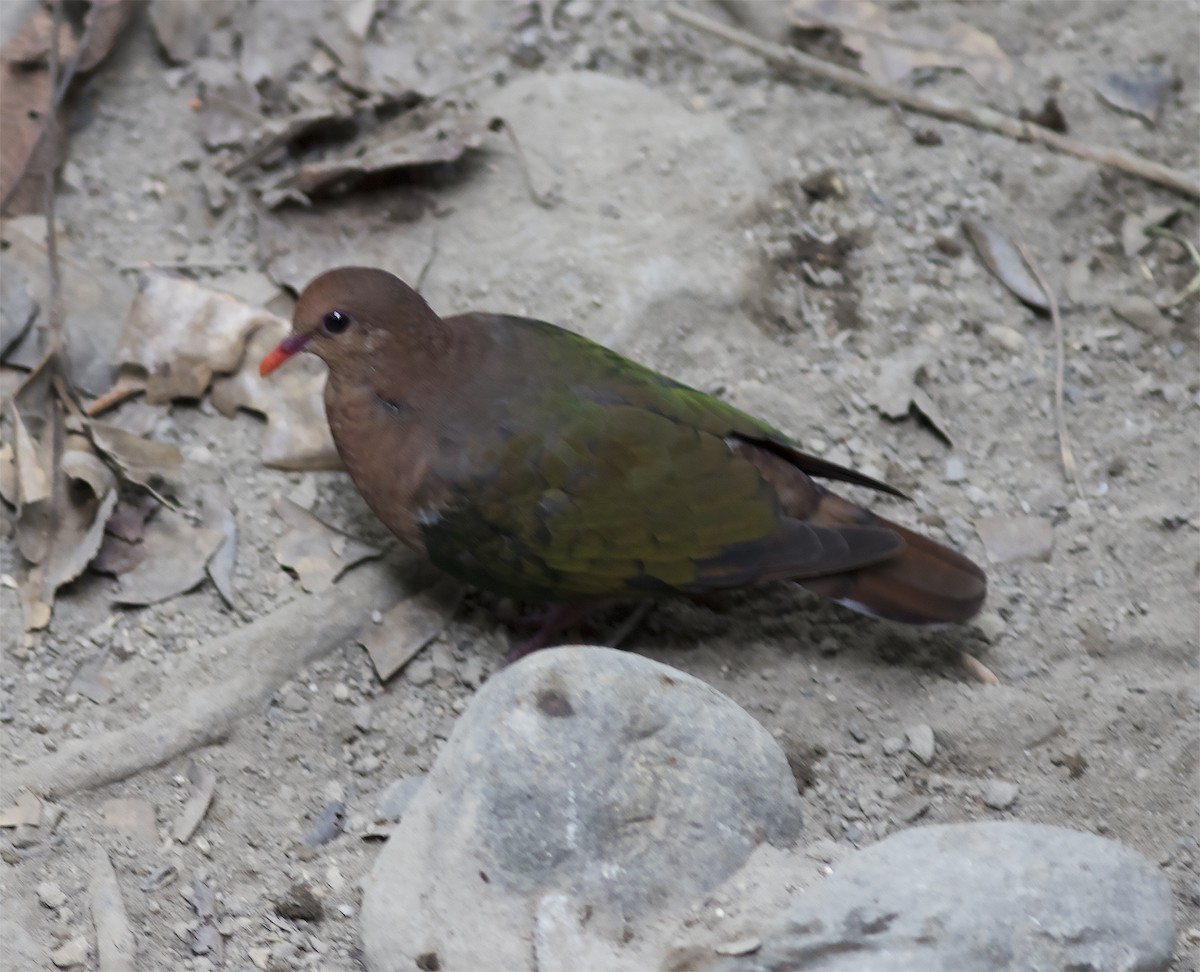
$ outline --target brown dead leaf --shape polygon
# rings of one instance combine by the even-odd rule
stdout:
[[[262,310],[192,281],[162,273],[151,273],[139,280],[139,291],[129,309],[128,320],[117,354],[120,365],[138,371],[146,380],[146,400],[151,403],[165,403],[177,398],[200,398],[208,388],[215,373],[226,374],[236,371],[243,357],[246,341],[251,332],[276,318]]]
[[[18,410],[13,408],[12,415],[14,429],[15,451],[14,463],[15,467],[18,505],[22,506],[39,503],[49,498],[51,494],[51,481],[52,471],[44,467],[40,450],[30,435]]]
[[[864,73],[880,82],[895,83],[918,69],[945,68],[964,70],[984,89],[1006,84],[1012,79],[1012,64],[993,37],[967,24],[955,23],[944,31],[920,27],[893,30],[885,12],[869,0],[792,0],[792,22],[795,27],[806,30],[819,29],[836,31],[848,49],[858,54]]]
[[[97,449],[118,471],[124,481],[148,488],[170,479],[183,467],[183,456],[179,449],[173,445],[153,441],[114,425],[93,421],[86,424],[92,442]]]
[[[100,549],[105,524],[117,501],[116,481],[111,471],[91,449],[85,438],[75,436],[68,439],[58,467],[53,474],[56,481],[48,497],[38,502],[21,506],[17,527],[19,550],[33,566],[24,579],[21,591],[27,630],[43,629],[49,622],[56,593],[60,587],[79,576]]]
[[[324,363],[310,355],[301,356],[266,381],[259,375],[257,363],[290,332],[290,327],[283,319],[275,318],[255,332],[247,347],[244,367],[235,375],[215,381],[211,397],[213,403],[225,416],[232,416],[240,407],[264,415],[269,423],[262,442],[262,462],[269,467],[292,470],[334,470],[342,467],[325,418],[323,396],[326,374]]]
[[[79,55],[78,72],[83,73],[89,72],[105,60],[122,35],[134,11],[133,0],[94,0],[88,12],[85,27],[86,44]]]
[[[492,120],[471,112],[453,108],[438,107],[411,110],[363,141],[368,144],[355,143],[322,159],[303,163],[293,170],[271,180],[259,187],[263,200],[272,209],[289,200],[306,201],[310,196],[345,194],[365,180],[393,176],[404,170],[459,160],[465,152],[481,145],[492,124]]]
[[[218,530],[194,526],[180,514],[164,508],[147,526],[142,542],[146,557],[137,567],[122,576],[114,601],[119,604],[146,605],[161,602],[191,590],[205,579],[207,562],[224,541],[224,535]]]
[[[46,116],[52,109],[53,85],[47,63],[54,27],[54,17],[50,9],[38,8],[24,26],[0,51],[0,129],[5,133],[0,145],[0,199],[7,200],[2,211],[10,215],[39,212],[43,207],[44,177],[61,163],[65,142],[61,111],[56,111],[48,123]],[[75,54],[75,42],[70,26],[64,20],[60,25],[58,49],[60,65]]]
[[[399,672],[448,625],[462,597],[463,588],[446,578],[399,602],[383,615],[379,623],[370,623],[359,633],[357,640],[367,651],[381,681],[386,681]]]
[[[290,528],[274,545],[274,555],[280,565],[295,572],[299,577],[302,588],[311,593],[328,590],[347,569],[364,560],[379,556],[382,551],[330,527],[313,514],[287,499],[283,499],[276,506],[277,512]]]
[[[1050,308],[1047,298],[1013,241],[995,225],[987,221],[978,219],[966,219],[963,225],[985,265],[1002,284],[1027,305],[1041,311],[1046,311]]]

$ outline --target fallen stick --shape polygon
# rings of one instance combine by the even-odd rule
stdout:
[[[1023,141],[1040,143],[1057,151],[1128,173],[1196,198],[1200,198],[1200,183],[1183,172],[1120,149],[1089,145],[1028,121],[1018,120],[991,109],[931,99],[911,91],[886,85],[854,71],[789,48],[766,41],[744,31],[733,28],[686,8],[671,4],[666,11],[674,19],[755,53],[776,66],[802,71],[864,94],[881,102],[901,105],[917,112],[964,124]]]
[[[352,571],[326,593],[300,597],[279,610],[211,642],[202,652],[172,676],[174,687],[160,694],[152,707],[154,714],[134,725],[65,744],[58,751],[4,774],[3,789],[10,796],[23,788],[47,798],[119,781],[191,750],[225,739],[238,718],[262,706],[279,685],[301,668],[338,645],[350,641],[373,609],[386,609],[404,593],[392,567],[374,562]]]

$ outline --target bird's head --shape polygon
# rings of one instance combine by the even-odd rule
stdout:
[[[293,331],[260,362],[260,375],[267,376],[301,350],[310,351],[324,360],[334,375],[373,370],[392,352],[410,359],[412,350],[428,349],[443,326],[441,320],[418,293],[393,274],[380,269],[364,267],[343,267],[324,272],[311,281],[299,296],[293,315]]]

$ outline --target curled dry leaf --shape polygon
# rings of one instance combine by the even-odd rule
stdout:
[[[380,550],[332,528],[308,511],[289,500],[283,499],[276,506],[277,512],[290,528],[275,544],[274,553],[277,562],[296,573],[304,590],[314,594],[328,590],[347,569],[364,560],[379,556]]]
[[[53,472],[57,482],[48,497],[36,503],[22,505],[17,527],[19,549],[32,565],[22,584],[21,595],[27,631],[45,628],[50,620],[55,595],[59,588],[79,576],[100,549],[105,524],[117,501],[116,479],[105,463],[91,451],[90,444],[82,437],[72,437],[67,443],[58,466]]]
[[[260,413],[267,418],[268,426],[263,436],[262,460],[268,467],[292,470],[334,470],[342,467],[325,418],[323,396],[326,374],[324,365],[312,355],[302,355],[265,381],[259,374],[256,364],[290,332],[290,326],[278,317],[255,332],[247,347],[246,364],[238,374],[215,381],[211,397],[213,403],[225,416],[231,416],[240,408]]]
[[[165,508],[146,527],[142,542],[145,556],[139,565],[122,576],[114,601],[119,604],[146,605],[164,601],[193,589],[205,579],[208,560],[224,542],[225,536],[218,530],[194,526],[180,514]]]
[[[92,443],[117,471],[124,481],[143,487],[150,488],[163,480],[171,480],[184,464],[182,454],[178,448],[170,444],[157,442],[134,434],[118,426],[89,420],[86,426]]]
[[[190,280],[153,272],[139,280],[139,291],[129,309],[128,321],[117,354],[122,367],[135,369],[145,383],[147,402],[165,403],[177,398],[199,398],[206,392],[215,373],[232,374],[241,363],[247,338],[254,330],[277,318],[262,310]]]
[[[428,644],[446,628],[462,598],[463,590],[461,586],[446,578],[399,602],[383,615],[379,623],[368,623],[356,639],[367,651],[381,681],[386,681],[400,671]]]
[[[397,121],[381,129],[366,140],[368,145],[353,144],[323,159],[307,162],[260,187],[264,200],[271,209],[290,199],[303,201],[311,196],[341,194],[349,191],[366,179],[386,176],[410,169],[459,160],[467,150],[479,148],[494,121],[474,113],[457,109],[440,107],[427,110],[419,109],[404,113]]]
[[[987,267],[1002,284],[1027,305],[1041,311],[1049,310],[1049,301],[1025,262],[1013,241],[995,225],[984,220],[969,219],[964,221],[964,226],[977,251]]]
[[[955,23],[944,31],[919,27],[896,30],[890,24],[886,13],[869,0],[792,0],[792,24],[799,29],[822,29],[836,31],[847,48],[860,56],[862,69],[868,76],[885,83],[898,81],[918,69],[945,68],[964,70],[984,89],[1006,84],[1012,79],[1012,64],[993,37],[967,24]]]

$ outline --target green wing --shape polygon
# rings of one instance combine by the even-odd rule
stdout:
[[[776,430],[699,391],[683,386],[572,333],[541,322],[506,317],[495,324],[508,330],[491,365],[500,373],[531,375],[519,390],[482,372],[473,383],[472,404],[485,400],[488,431],[464,427],[452,467],[454,501],[422,529],[431,559],[445,570],[473,584],[521,598],[550,599],[696,591],[741,585],[775,576],[802,576],[879,559],[896,548],[893,536],[880,530],[877,543],[849,545],[844,530],[816,527],[782,515],[776,493],[753,464],[732,451],[729,440],[737,437],[794,453],[795,446]],[[450,420],[443,440],[452,447],[457,436]]]

